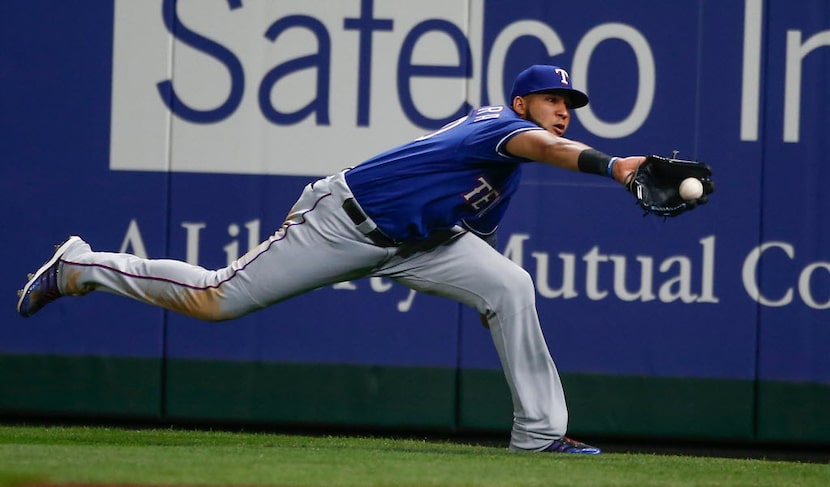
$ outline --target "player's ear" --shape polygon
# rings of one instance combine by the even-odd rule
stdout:
[[[524,98],[520,96],[516,96],[512,101],[512,108],[521,118],[525,118],[526,110],[526,106]]]

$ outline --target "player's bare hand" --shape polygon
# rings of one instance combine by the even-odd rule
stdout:
[[[638,166],[644,162],[646,158],[645,156],[631,156],[623,158],[618,158],[614,164],[612,170],[613,178],[624,186],[632,176]]]

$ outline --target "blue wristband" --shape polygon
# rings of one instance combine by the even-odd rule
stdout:
[[[613,158],[610,156],[594,149],[589,148],[580,152],[577,163],[578,169],[581,172],[600,175],[608,174],[608,166]]]
[[[606,175],[611,178],[613,178],[613,174],[612,170],[614,165],[618,159],[618,157],[612,157],[608,164],[606,172]]]

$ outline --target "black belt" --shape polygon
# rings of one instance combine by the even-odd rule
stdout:
[[[345,212],[355,225],[359,227],[367,221],[368,217],[363,211],[354,198],[349,198],[344,201],[342,207]],[[401,245],[386,235],[379,228],[375,227],[369,231],[361,232],[376,245],[380,247],[397,247]]]

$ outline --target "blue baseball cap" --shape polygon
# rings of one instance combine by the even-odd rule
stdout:
[[[534,65],[519,73],[515,80],[511,91],[509,103],[517,96],[525,96],[529,94],[547,92],[561,93],[569,98],[572,108],[578,108],[586,106],[590,100],[586,94],[572,87],[569,73],[561,67],[550,65]]]

